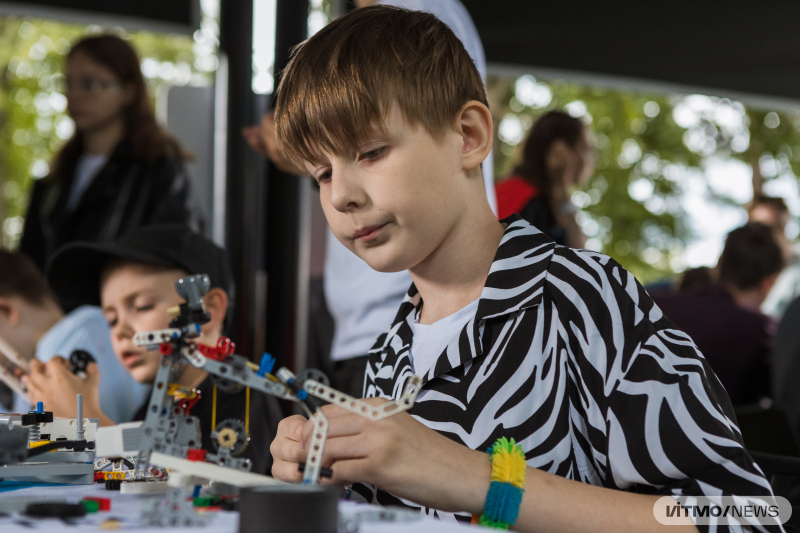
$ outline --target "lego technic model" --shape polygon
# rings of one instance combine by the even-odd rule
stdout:
[[[315,399],[334,404],[372,420],[378,420],[412,408],[421,382],[419,375],[410,378],[401,397],[376,406],[342,393],[328,386],[326,377],[318,371],[308,371],[298,376],[283,367],[273,374],[274,360],[266,353],[258,366],[234,352],[235,345],[222,337],[214,348],[193,342],[200,334],[202,325],[210,320],[202,298],[209,292],[210,282],[206,275],[200,274],[179,279],[175,289],[186,302],[171,311],[173,318],[169,329],[140,333],[133,337],[137,345],[160,351],[162,358],[148,405],[145,420],[101,429],[98,436],[98,457],[132,457],[138,470],[147,471],[153,465],[171,469],[170,484],[174,489],[168,498],[143,514],[150,525],[202,525],[206,520],[192,511],[184,492],[200,480],[216,481],[240,487],[248,487],[281,483],[272,478],[250,473],[250,460],[237,457],[249,440],[248,421],[225,420],[215,425],[212,437],[217,448],[216,453],[208,453],[200,448],[201,441],[199,420],[188,413],[197,398],[197,391],[177,385],[183,364],[189,364],[212,375],[217,387],[228,392],[247,387],[268,393],[282,399],[299,402],[316,426],[305,463],[301,466],[304,484],[318,484],[320,475],[331,475],[321,464],[328,428],[328,422]]]
[[[77,417],[73,419],[63,418],[54,419],[52,412],[45,411],[41,402],[37,403],[37,409],[26,414],[0,414],[0,480],[73,484],[90,484],[94,482],[95,437],[98,426],[98,419],[84,419],[82,395],[77,395],[76,402]]]

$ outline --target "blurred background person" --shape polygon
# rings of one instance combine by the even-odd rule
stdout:
[[[61,356],[68,360],[74,350],[83,350],[94,358],[96,365],[89,365],[86,379],[98,387],[105,412],[117,422],[126,422],[133,420],[137,407],[148,397],[149,387],[137,383],[123,367],[115,355],[111,343],[109,326],[100,308],[96,306],[82,305],[66,315],[57,302],[57,298],[48,286],[42,274],[28,257],[23,254],[0,249],[0,336],[25,360],[37,359],[42,362],[50,361],[54,356]],[[13,405],[6,405],[5,410],[11,412],[27,412],[31,407],[20,395],[14,395]],[[46,410],[54,411],[58,406],[45,406]]]
[[[523,147],[521,164],[516,167],[511,176],[497,185],[496,192],[499,218],[503,219],[515,212],[560,244],[575,248],[584,248],[586,239],[576,219],[576,208],[571,200],[572,191],[587,184],[594,171],[595,163],[593,135],[580,120],[560,111],[551,111],[539,118],[533,127]]]
[[[712,269],[705,266],[687,269],[679,276],[679,277],[674,286],[673,290],[677,292],[690,291],[696,290],[699,287],[710,284],[714,282]]]
[[[63,91],[67,98],[67,110],[75,125],[75,132],[55,157],[49,175],[35,183],[30,200],[20,247],[42,270],[53,251],[65,244],[76,240],[100,242],[110,241],[134,228],[158,222],[184,223],[198,229],[202,222],[191,198],[189,181],[183,163],[185,155],[179,143],[157,124],[136,53],[130,45],[116,35],[102,35],[82,39],[73,46],[66,58],[63,81]]]
[[[673,293],[659,292],[652,294],[653,299],[669,319],[688,334],[705,357],[727,391],[734,406],[751,404],[770,394],[769,361],[775,327],[774,320],[760,312],[759,308],[772,287],[784,264],[783,253],[772,229],[760,223],[751,222],[732,231],[728,236],[717,267],[718,271],[717,282],[702,284],[691,290]]]
[[[791,218],[787,205],[782,198],[756,194],[748,208],[748,219],[752,222],[760,222],[772,228],[783,251],[786,262],[786,267],[781,273],[761,308],[763,312],[780,320],[790,303],[800,295],[800,243],[793,243],[786,237],[786,227]]]

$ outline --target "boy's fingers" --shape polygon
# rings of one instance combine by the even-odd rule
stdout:
[[[365,440],[362,434],[358,436],[348,436],[335,438],[327,441],[323,452],[322,463],[324,467],[331,467],[332,464],[342,461],[357,459],[363,459],[368,457],[370,450],[369,445]]]
[[[347,436],[359,435],[363,433],[367,425],[371,422],[363,417],[348,412],[346,415],[328,418],[329,422],[327,436],[329,439]],[[313,421],[309,420],[303,429],[301,441],[304,447],[310,441],[312,434],[315,429]]]
[[[99,382],[101,375],[98,365],[93,362],[87,365],[86,370],[86,382],[90,384],[95,384]]]
[[[29,363],[29,367],[32,375],[35,372],[44,372],[45,366],[39,359],[32,359]]]
[[[275,461],[272,468],[272,474],[275,479],[288,482],[298,482],[302,480],[302,474],[299,470],[298,463],[294,463],[285,461]]]
[[[270,451],[276,461],[283,461],[297,463],[305,461],[306,453],[304,449],[300,446],[298,442],[285,439],[275,439],[270,447]]]
[[[350,459],[337,461],[328,467],[333,471],[333,478],[320,478],[320,484],[326,484],[345,485],[362,482],[368,482],[367,477],[364,472],[366,462],[362,459]]]

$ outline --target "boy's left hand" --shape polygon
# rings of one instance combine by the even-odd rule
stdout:
[[[90,363],[86,370],[87,379],[82,379],[70,371],[69,362],[60,356],[56,356],[44,363],[34,358],[30,363],[30,374],[21,378],[28,390],[29,397],[34,404],[40,401],[44,403],[45,410],[54,412],[54,416],[72,418],[76,416],[76,407],[75,398],[77,394],[83,394],[84,402],[84,416],[95,418],[100,410],[99,401],[99,387],[100,373],[96,363]]]
[[[406,412],[400,412],[382,420],[375,422],[334,405],[326,405],[322,409],[329,422],[329,431],[323,457],[323,466],[333,469],[333,478],[325,483],[346,484],[364,482],[420,504],[447,511],[468,511],[476,503],[481,507],[488,490],[491,471],[491,462],[487,454],[472,450],[449,439],[419,422]],[[313,430],[313,422],[309,420],[304,429],[301,442],[306,450]],[[382,397],[363,400],[374,405],[379,405],[388,401]]]

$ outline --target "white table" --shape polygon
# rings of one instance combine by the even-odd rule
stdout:
[[[60,486],[39,486],[0,493],[0,505],[5,498],[26,497],[33,496],[38,498],[55,500],[60,499],[72,503],[76,503],[85,497],[98,497],[111,499],[111,511],[92,513],[81,519],[75,519],[74,526],[66,526],[60,519],[33,519],[15,514],[5,517],[0,517],[0,532],[5,533],[30,533],[34,531],[50,532],[69,531],[101,531],[99,525],[106,520],[113,518],[120,520],[123,532],[148,532],[161,531],[195,533],[238,533],[239,516],[237,512],[223,511],[216,512],[210,524],[204,528],[186,527],[157,529],[141,527],[140,522],[140,506],[144,498],[160,497],[164,495],[145,496],[122,494],[117,491],[107,491],[102,483],[92,485]],[[454,523],[446,523],[424,516],[419,521],[400,523],[362,523],[358,533],[400,533],[405,532],[426,533],[461,533],[471,529]],[[342,500],[339,504],[339,512],[346,517],[375,508],[371,506]],[[475,531],[485,529],[476,527]]]

